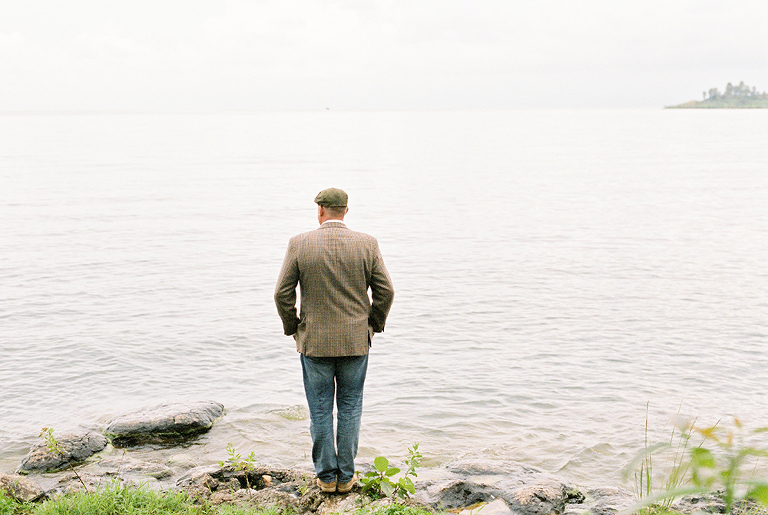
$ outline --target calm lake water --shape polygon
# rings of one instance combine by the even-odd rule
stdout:
[[[317,227],[314,194],[329,186],[343,187],[350,195],[349,227],[376,235],[395,285],[396,298],[385,333],[375,337],[367,384],[360,457],[401,456],[416,441],[432,467],[459,456],[523,461],[591,486],[622,484],[621,470],[642,446],[647,404],[651,438],[665,438],[669,414],[679,411],[706,424],[737,415],[749,426],[768,425],[768,110],[628,110],[606,111],[225,113],[221,114],[78,114],[0,115],[0,473],[14,470],[43,427],[100,429],[117,413],[166,401],[208,399],[225,403],[228,413],[211,432],[185,449],[204,463],[225,459],[227,442],[271,465],[306,465],[310,444],[299,362],[292,339],[283,336],[271,295],[289,236]]]

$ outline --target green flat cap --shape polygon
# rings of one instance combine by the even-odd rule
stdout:
[[[343,190],[336,188],[329,188],[323,190],[315,197],[314,202],[324,207],[347,207],[348,195]]]

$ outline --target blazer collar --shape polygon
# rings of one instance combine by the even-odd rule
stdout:
[[[322,225],[321,223],[320,228],[328,228],[339,227],[346,228],[346,224],[343,221],[339,220],[338,220],[333,219],[325,221]]]

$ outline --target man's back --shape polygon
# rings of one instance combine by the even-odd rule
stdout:
[[[275,298],[286,334],[295,334],[298,352],[310,356],[347,356],[367,354],[373,332],[381,332],[394,295],[390,278],[382,259],[376,239],[369,235],[349,230],[341,220],[327,220],[320,228],[291,238],[276,289]],[[300,317],[296,318],[295,291],[297,281],[301,291]],[[372,303],[368,296],[368,288],[371,289]]]

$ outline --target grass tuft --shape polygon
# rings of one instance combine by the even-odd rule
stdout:
[[[19,509],[20,505],[12,498],[8,496],[4,490],[0,488],[0,515],[13,515]]]

